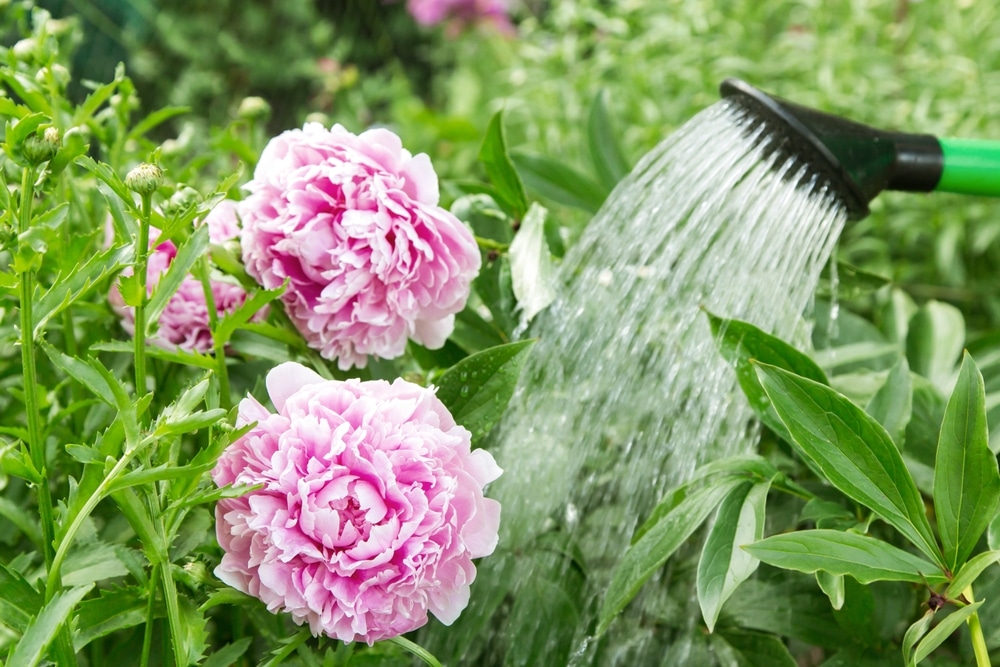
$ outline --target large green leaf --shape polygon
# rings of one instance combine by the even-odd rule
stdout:
[[[539,195],[557,203],[577,208],[592,214],[596,213],[600,208],[609,191],[595,182],[589,177],[558,160],[537,154],[523,151],[512,151],[511,159],[526,186]]]
[[[972,357],[965,353],[959,377],[946,409],[941,429],[935,464],[934,491],[934,504],[939,533],[947,565],[952,572],[956,571],[966,560],[992,519],[1000,502],[1000,473],[995,455],[990,450],[986,415],[984,381]]]
[[[503,127],[503,112],[497,112],[491,119],[479,153],[479,157],[494,188],[500,207],[513,218],[517,220],[521,220],[527,210],[528,204],[523,184],[511,160],[507,150]]]
[[[811,358],[779,339],[744,321],[721,318],[709,312],[705,311],[721,354],[735,369],[738,381],[750,404],[767,426],[784,439],[790,442],[792,438],[775,412],[759,381],[751,360],[772,365],[824,384],[829,384],[826,376],[822,370]]]
[[[658,522],[647,530],[628,550],[614,571],[600,610],[597,634],[603,634],[617,614],[632,600],[652,574],[667,561],[674,552],[705,520],[712,511],[743,480],[727,478],[691,492],[669,512],[660,517]]]
[[[899,453],[891,438],[882,426],[849,400],[826,386],[798,376],[776,367],[757,364],[758,376],[777,413],[787,428],[797,449],[820,470],[827,480],[846,495],[870,509],[895,528],[935,562],[944,566],[943,559],[927,518],[922,498]]]
[[[534,339],[493,347],[465,358],[445,372],[437,381],[437,397],[448,407],[456,421],[471,432],[474,440],[481,438],[495,425],[503,413],[515,389],[522,367]]]
[[[890,371],[883,384],[873,396],[866,407],[866,412],[879,422],[883,426],[898,448],[902,449],[907,425],[910,420],[912,409],[912,393],[909,368],[905,358],[901,357],[898,363]]]
[[[878,581],[903,581],[915,583],[943,583],[948,579],[938,566],[921,558],[878,539],[854,533],[832,530],[816,529],[776,535],[743,547],[752,555],[762,561],[775,566],[812,574],[820,570],[835,574],[852,576],[862,584]]]
[[[702,614],[709,631],[713,632],[722,606],[740,584],[748,578],[757,568],[759,561],[740,547],[759,540],[763,535],[766,497],[771,483],[760,483],[744,482],[730,493],[720,506],[715,522],[704,545],[697,569],[697,595]]]
[[[53,640],[61,627],[67,620],[75,607],[91,589],[92,585],[67,590],[57,593],[53,597],[32,620],[14,648],[7,663],[7,667],[34,667],[42,660],[49,645]]]

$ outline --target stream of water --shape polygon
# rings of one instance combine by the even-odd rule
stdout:
[[[724,99],[696,116],[649,153],[610,197],[562,264],[560,297],[534,321],[527,335],[538,337],[519,389],[491,447],[505,474],[488,492],[502,502],[501,553],[480,563],[480,579],[473,587],[472,625],[478,613],[483,630],[468,648],[451,646],[444,652],[478,656],[467,664],[608,665],[662,664],[664,646],[649,649],[648,617],[670,616],[669,605],[652,580],[604,642],[589,642],[586,636],[609,577],[636,527],[671,487],[686,479],[699,464],[751,449],[758,431],[731,369],[717,353],[702,307],[722,316],[747,320],[785,339],[805,344],[811,327],[807,315],[821,273],[846,219],[846,211],[826,192],[798,185],[803,175],[767,156],[769,137],[755,134],[745,112]]]

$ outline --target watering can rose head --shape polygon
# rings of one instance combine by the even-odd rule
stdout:
[[[426,154],[412,155],[404,149],[398,136],[385,129],[371,129],[357,136],[338,125],[329,130],[317,123],[307,123],[303,129],[287,131],[272,139],[264,149],[239,211],[243,226],[241,242],[247,272],[266,288],[275,289],[290,280],[283,298],[288,315],[308,344],[328,359],[337,359],[340,369],[365,366],[368,354],[391,359],[403,354],[408,338],[432,349],[441,347],[454,328],[454,316],[464,307],[482,259],[471,231],[451,213],[438,206],[438,180]]]
[[[445,624],[451,624],[466,606],[476,571],[471,560],[491,554],[497,544],[500,504],[483,496],[483,487],[502,474],[489,452],[470,449],[470,432],[457,424],[432,390],[404,381],[327,381],[301,365],[286,362],[269,372],[266,385],[277,412],[272,413],[250,396],[240,403],[237,424],[258,423],[223,453],[212,474],[217,485],[260,485],[244,496],[220,500],[216,510],[218,540],[225,553],[215,573],[226,583],[263,601],[271,612],[287,611],[298,624],[308,623],[312,632],[344,640],[373,642],[405,633],[426,624],[428,610]]]

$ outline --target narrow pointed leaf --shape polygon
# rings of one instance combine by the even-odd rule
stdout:
[[[866,412],[882,425],[899,449],[903,448],[905,431],[910,419],[912,411],[912,392],[909,368],[905,358],[901,357],[898,363],[890,371],[883,384],[871,399],[866,407]]]
[[[708,516],[741,480],[725,479],[689,493],[679,504],[666,514],[628,549],[613,574],[601,607],[597,635],[603,634],[617,614],[632,600],[652,574],[664,564],[674,552],[705,520]]]
[[[618,133],[616,132],[607,108],[607,91],[603,88],[595,97],[591,105],[588,123],[588,146],[596,172],[603,186],[610,191],[629,173],[630,167],[621,150]]]
[[[81,266],[77,266],[59,276],[56,281],[39,300],[33,311],[35,336],[40,336],[42,330],[51,318],[80,298],[92,287],[101,282],[108,276],[114,273],[131,260],[133,250],[129,245],[106,250],[97,254]]]
[[[912,665],[918,664],[932,652],[965,623],[971,615],[977,612],[983,601],[979,601],[954,611],[932,630],[926,634],[915,648],[912,657]]]
[[[971,357],[966,352],[955,388],[946,408],[936,455],[934,485],[934,503],[939,532],[947,566],[953,571],[957,570],[966,560],[992,519],[1000,502],[1000,473],[995,455],[990,451],[985,404],[984,381]]]
[[[775,412],[759,381],[751,360],[773,365],[823,384],[829,384],[826,376],[820,367],[810,358],[776,337],[766,333],[752,324],[738,320],[720,318],[706,311],[711,329],[723,357],[734,366],[738,381],[751,406],[767,426],[785,440],[792,442],[785,426]]]
[[[491,119],[479,153],[479,157],[493,186],[498,199],[497,204],[514,219],[519,220],[523,218],[528,206],[523,184],[509,156],[504,135],[502,112],[497,112]]]
[[[772,366],[757,364],[757,372],[763,387],[801,455],[815,464],[828,481],[849,497],[872,510],[941,566],[944,562],[926,515],[923,500],[895,445],[884,428],[848,399],[828,387]]]
[[[903,656],[905,664],[908,667],[912,664],[913,651],[916,644],[928,631],[935,615],[935,611],[929,609],[919,620],[915,622],[909,627],[904,635],[902,645]]]
[[[31,622],[15,647],[7,663],[7,667],[35,667],[43,658],[48,647],[61,627],[67,620],[75,607],[90,590],[93,586],[85,586],[57,593],[41,610]]]
[[[0,597],[0,623],[18,632],[24,632],[31,620],[38,612],[44,601],[43,596],[34,589],[24,578],[21,574],[0,564],[0,589],[3,593]]]
[[[148,305],[148,311],[149,325],[147,331],[147,335],[156,329],[158,319],[169,300],[175,293],[196,262],[208,248],[209,240],[207,225],[199,225],[185,242],[178,249],[177,253],[165,274],[161,276],[150,298]]]
[[[760,560],[774,566],[807,573],[813,573],[822,570],[833,574],[850,575],[863,584],[879,581],[903,581],[915,583],[943,583],[948,579],[938,566],[917,556],[875,538],[848,532],[820,529],[800,531],[772,536],[744,548]]]
[[[609,191],[585,175],[568,166],[564,162],[542,155],[521,151],[511,152],[512,161],[527,188],[536,193],[557,203],[573,207],[593,214],[599,210]]]
[[[965,322],[960,310],[950,304],[934,301],[930,301],[920,308],[909,322],[909,330],[906,341],[906,352],[911,369],[916,373],[930,380],[939,388],[946,386],[953,373],[954,366],[961,355],[965,339]]]
[[[992,550],[977,555],[966,562],[946,589],[945,596],[951,599],[958,598],[968,587],[972,585],[981,574],[991,565],[1000,561],[1000,551]]]
[[[744,482],[730,493],[721,504],[716,519],[703,548],[697,571],[697,593],[702,615],[710,632],[714,631],[716,621],[723,605],[741,583],[747,579],[757,568],[759,561],[740,547],[760,540],[763,536],[765,504],[770,483],[756,484]]]

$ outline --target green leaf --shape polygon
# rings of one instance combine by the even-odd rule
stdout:
[[[271,290],[260,290],[256,292],[235,310],[222,318],[213,334],[216,340],[224,344],[228,343],[236,329],[244,325],[266,305],[281,296],[285,290],[285,285]]]
[[[103,375],[90,364],[77,358],[66,355],[43,340],[38,342],[40,346],[55,366],[84,386],[99,399],[116,408],[114,394],[111,387]]]
[[[452,367],[439,377],[437,396],[448,408],[458,424],[462,425],[472,433],[473,440],[477,440],[486,434],[496,423],[503,413],[515,389],[523,363],[534,340],[526,340],[494,347],[467,357]]]
[[[874,511],[938,564],[944,564],[925,512],[923,500],[903,462],[898,450],[883,427],[849,400],[828,387],[772,366],[757,364],[757,371],[763,387],[801,455],[812,462],[832,484],[849,497]]]
[[[37,302],[33,311],[35,336],[39,336],[46,325],[53,317],[85,295],[95,285],[101,283],[109,276],[117,272],[132,259],[132,246],[124,246],[99,252],[84,264],[63,272]]]
[[[883,426],[899,449],[903,447],[906,428],[910,420],[912,409],[912,393],[909,368],[905,358],[901,357],[899,361],[891,370],[879,390],[874,394],[866,407],[866,412]]]
[[[950,599],[956,599],[966,591],[987,568],[1000,560],[1000,551],[993,550],[981,553],[964,563],[946,590],[945,596]]]
[[[207,225],[198,225],[187,240],[181,244],[167,271],[160,278],[149,300],[147,309],[148,318],[147,337],[156,330],[158,318],[191,269],[208,248],[209,238]]]
[[[63,137],[62,143],[57,152],[49,162],[48,169],[52,176],[58,176],[70,164],[89,150],[89,145],[83,135],[80,131],[71,131],[66,133]]]
[[[78,607],[77,620],[77,628],[73,640],[75,650],[79,651],[93,641],[117,631],[143,624],[146,620],[147,591],[139,586],[120,589],[101,590],[101,597],[82,601]]]
[[[510,339],[518,321],[514,312],[517,305],[517,301],[513,291],[509,257],[502,255],[493,260],[485,259],[480,273],[475,279],[473,283],[476,292],[491,313],[493,322],[505,338]]]
[[[844,575],[840,574],[833,574],[825,570],[818,570],[815,574],[816,580],[820,588],[827,596],[830,600],[831,605],[833,609],[838,610],[842,609],[845,601],[845,582]]]
[[[128,575],[128,570],[119,558],[114,548],[109,544],[99,541],[94,541],[79,545],[71,551],[63,563],[60,572],[63,584],[70,587],[83,586],[104,580]]]
[[[47,648],[79,602],[94,587],[91,585],[58,592],[53,597],[32,620],[14,648],[6,667],[35,667],[44,657]]]
[[[605,187],[599,185],[590,178],[558,160],[541,155],[524,151],[511,151],[511,159],[526,187],[537,194],[554,202],[579,209],[592,214],[599,210],[609,192]]]
[[[245,637],[237,641],[225,645],[217,651],[206,658],[200,667],[229,667],[235,663],[246,651],[252,641],[253,637]]]
[[[595,171],[606,192],[610,192],[630,171],[630,167],[622,152],[619,141],[619,135],[615,130],[607,108],[607,89],[602,89],[595,96],[590,108],[587,131],[588,135],[588,145]]]
[[[914,583],[942,583],[948,580],[940,568],[930,562],[878,539],[849,532],[816,529],[776,535],[744,547],[747,551],[760,560],[774,566],[809,573],[823,570],[833,574],[850,575],[863,584],[879,581],[904,581]]]
[[[517,220],[522,219],[529,206],[522,182],[507,152],[503,126],[503,111],[496,113],[491,119],[479,153],[479,157],[494,188],[498,199],[497,203],[513,218]]]
[[[917,665],[940,645],[954,632],[961,627],[972,614],[976,613],[984,601],[979,601],[961,608],[951,613],[932,630],[928,632],[914,649],[909,665]]]
[[[211,356],[195,352],[188,351],[177,348],[169,350],[153,345],[147,345],[145,348],[147,357],[159,359],[173,363],[181,364],[208,370],[213,370],[217,368],[217,364]],[[94,344],[91,349],[97,351],[105,351],[129,354],[134,353],[134,343],[122,341],[109,341]]]
[[[134,200],[131,192],[118,175],[110,166],[104,163],[99,163],[85,155],[77,158],[76,163],[93,173],[97,178],[106,184],[122,203],[124,203],[134,217],[139,217],[141,213]]]
[[[31,621],[37,614],[44,601],[44,597],[31,586],[21,574],[0,564],[0,589],[3,593],[0,597],[0,623],[22,634]]]
[[[709,312],[705,311],[721,354],[730,363],[734,365],[738,381],[751,406],[770,429],[790,443],[792,438],[772,407],[768,398],[761,385],[751,361],[754,360],[781,368],[823,384],[829,384],[826,376],[820,367],[810,358],[781,340],[744,321],[721,318]]]
[[[935,466],[934,489],[934,507],[946,564],[951,571],[956,571],[966,560],[992,519],[1000,502],[1000,473],[995,455],[990,451],[985,404],[984,381],[972,357],[965,353],[958,380],[947,406],[941,428]]]
[[[919,620],[910,625],[903,637],[902,648],[904,661],[907,667],[914,664],[912,661],[913,654],[913,650],[916,644],[927,632],[930,627],[935,615],[935,610],[929,609]]]
[[[745,482],[735,488],[723,501],[719,509],[715,522],[703,547],[697,570],[697,595],[702,614],[709,631],[713,632],[721,608],[740,584],[748,578],[757,568],[759,561],[739,547],[762,539],[763,534],[765,506],[770,483],[758,483]]]
[[[717,633],[739,654],[741,667],[797,667],[797,663],[781,639],[773,635],[757,632],[751,632],[733,628],[724,628]]]
[[[635,596],[649,577],[667,561],[673,553],[704,521],[708,516],[741,480],[729,478],[720,480],[711,485],[700,488],[688,494],[679,504],[666,514],[626,551],[623,558],[614,571],[600,610],[597,635],[603,634],[614,618]]]
[[[132,471],[114,480],[109,486],[109,494],[129,487],[182,478],[190,476],[198,476],[214,467],[214,463],[201,463],[203,464],[182,466],[165,464],[151,468],[145,468]]]
[[[132,128],[128,135],[128,139],[133,140],[141,137],[159,125],[174,117],[190,112],[190,108],[181,106],[168,106],[155,111],[151,113],[144,118]]]
[[[916,373],[930,380],[939,388],[946,387],[953,376],[954,367],[962,351],[965,340],[965,330],[964,319],[960,311],[951,305],[935,301],[930,301],[920,308],[909,322],[909,329],[906,341],[907,347],[906,353],[911,369]]]

